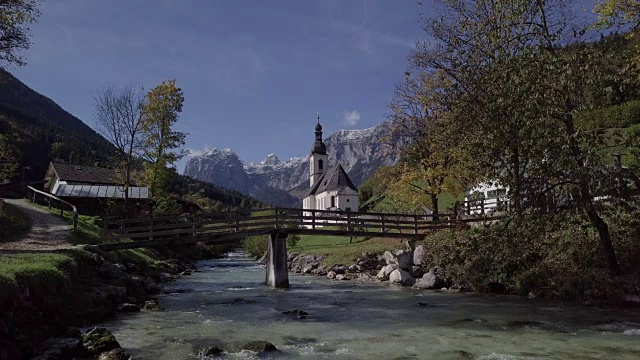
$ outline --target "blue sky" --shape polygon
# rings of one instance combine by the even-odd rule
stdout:
[[[93,94],[106,84],[140,83],[148,89],[166,79],[175,78],[185,94],[184,110],[179,121],[179,129],[189,133],[186,148],[198,150],[231,147],[246,161],[259,161],[272,151],[282,159],[306,155],[312,143],[316,112],[319,112],[327,134],[338,129],[366,128],[379,124],[390,100],[394,83],[403,78],[409,52],[422,34],[418,22],[420,9],[414,1],[146,1],[139,0],[124,1],[49,0],[44,3],[39,23],[33,26],[33,45],[26,55],[28,66],[8,69],[30,87],[48,96],[89,125],[93,125]],[[177,167],[182,172],[184,160]]]
[[[33,26],[33,46],[26,54],[28,66],[8,69],[29,86],[52,99],[88,124],[93,125],[93,94],[107,84],[138,83],[148,89],[167,79],[175,78],[185,94],[184,110],[179,121],[179,129],[188,133],[186,147],[197,152],[213,147],[234,149],[244,161],[259,161],[269,153],[275,153],[282,159],[306,155],[312,145],[316,111],[320,113],[326,136],[336,129],[354,129],[374,126],[382,122],[396,82],[402,79],[407,63],[407,57],[417,40],[425,37],[419,26],[419,12],[428,12],[428,1],[420,8],[415,1],[381,1],[349,0],[298,1],[112,0],[50,0],[43,3],[41,20]],[[181,172],[184,167],[184,160],[177,165]]]

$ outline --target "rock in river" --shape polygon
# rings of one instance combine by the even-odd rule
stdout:
[[[96,327],[90,331],[81,335],[82,341],[82,346],[87,352],[96,356],[105,352],[120,348],[120,344],[116,340],[112,333],[108,329]]]
[[[445,284],[444,278],[440,272],[435,272],[433,270],[423,275],[424,276],[415,283],[414,288],[423,289],[438,289],[442,288]]]
[[[389,276],[389,280],[391,283],[400,284],[404,286],[410,286],[414,284],[415,283],[415,279],[406,271],[402,269],[395,269]]]
[[[243,345],[242,349],[256,352],[260,354],[270,352],[277,351],[277,348],[271,343],[264,341],[253,341]]]
[[[121,312],[139,312],[140,310],[139,306],[135,304],[128,303],[124,303],[118,306],[118,311]]]

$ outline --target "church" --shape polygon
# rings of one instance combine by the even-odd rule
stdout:
[[[303,209],[342,211],[358,211],[358,190],[349,177],[343,167],[339,163],[332,167],[329,164],[326,146],[322,139],[322,127],[319,122],[319,117],[315,129],[315,141],[312,148],[309,162],[310,176],[310,188],[303,199]]]

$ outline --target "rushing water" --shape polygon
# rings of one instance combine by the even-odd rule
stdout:
[[[228,258],[201,262],[198,267],[203,271],[184,278],[170,285],[167,289],[183,289],[187,292],[162,295],[160,301],[167,311],[161,312],[145,311],[132,315],[128,314],[104,325],[112,330],[123,347],[138,359],[187,359],[195,357],[199,349],[209,345],[238,344],[254,340],[264,340],[275,344],[281,351],[268,357],[278,358],[331,359],[640,359],[640,312],[631,310],[612,310],[571,307],[515,297],[474,295],[417,291],[379,283],[361,283],[353,281],[334,281],[310,276],[290,275],[291,290],[274,290],[263,285],[265,269],[240,254],[230,254]],[[301,308],[310,314],[307,319],[300,319],[282,312]],[[227,358],[253,358],[255,354],[245,351],[227,354]]]

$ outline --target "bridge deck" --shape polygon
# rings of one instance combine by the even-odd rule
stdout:
[[[226,243],[240,241],[247,237],[277,233],[286,234],[317,235],[356,237],[386,237],[406,239],[423,238],[426,234],[435,230],[460,227],[461,223],[451,214],[427,215],[368,213],[277,208],[227,212],[223,213],[205,213],[175,217],[164,217],[131,219],[115,221],[105,221],[102,237],[108,242],[99,247],[105,251],[145,247],[188,244],[199,242],[214,243]]]

